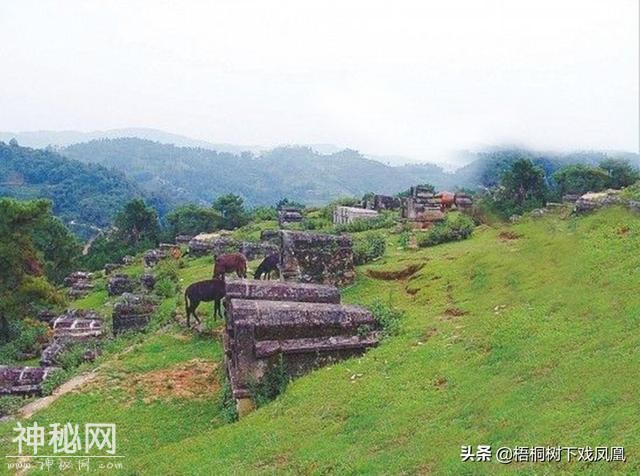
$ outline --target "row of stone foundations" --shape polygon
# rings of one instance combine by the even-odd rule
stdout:
[[[202,234],[194,237],[189,241],[189,254],[194,256],[213,255],[219,255],[227,253],[240,252],[249,260],[265,257],[278,251],[277,247],[269,243],[243,241],[237,240],[231,237],[217,234]]]
[[[51,374],[60,369],[53,367],[15,367],[0,365],[0,396],[12,395],[13,396],[28,396],[41,395],[42,391],[42,384]]]
[[[455,209],[462,211],[467,211],[471,209],[473,205],[472,199],[470,195],[462,193],[441,192],[436,194],[431,191],[428,187],[419,186],[415,186],[410,189],[409,196],[404,200],[402,210],[402,217],[412,224],[414,228],[427,228],[437,222],[444,220],[445,214],[448,210]]]
[[[250,386],[259,382],[276,365],[283,364],[289,378],[297,377],[321,366],[346,358],[362,354],[367,348],[377,345],[379,338],[378,325],[370,312],[361,307],[341,304],[339,290],[334,286],[276,281],[228,280],[226,288],[225,308],[227,317],[224,338],[225,364],[240,417],[254,409]]]

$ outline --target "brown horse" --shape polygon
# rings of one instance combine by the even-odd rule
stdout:
[[[184,296],[185,298],[185,306],[187,323],[187,327],[190,327],[190,317],[192,314],[198,324],[200,321],[195,311],[201,302],[209,302],[214,301],[214,311],[213,316],[215,321],[216,316],[222,317],[220,302],[226,293],[226,288],[225,283],[224,278],[206,280],[193,283],[186,288]]]
[[[218,257],[214,257],[214,265],[213,276],[214,278],[224,277],[225,274],[235,271],[240,278],[246,278],[247,274],[247,259],[242,253],[231,253],[229,254],[225,254]]]

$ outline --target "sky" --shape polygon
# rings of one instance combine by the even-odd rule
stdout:
[[[557,150],[613,149],[635,151],[639,150],[639,0],[427,0],[417,1],[335,0],[182,1],[0,0],[0,130],[98,130],[129,127],[152,127],[213,142],[269,146],[281,144],[325,143],[351,147],[368,154],[409,156],[412,160],[445,160],[452,151],[507,144]]]

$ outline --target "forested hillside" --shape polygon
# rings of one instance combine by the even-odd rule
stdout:
[[[133,138],[98,140],[70,146],[61,151],[68,157],[86,162],[93,162],[121,170],[147,191],[161,194],[172,199],[173,203],[192,201],[209,203],[223,193],[235,193],[243,196],[249,205],[270,205],[285,197],[308,204],[319,204],[341,196],[359,196],[371,191],[394,194],[416,183],[429,182],[440,188],[453,186],[452,177],[436,165],[414,165],[403,167],[390,167],[379,162],[367,159],[356,151],[348,150],[326,155],[322,155],[307,147],[286,147],[274,149],[255,156],[248,152],[238,155],[197,148],[181,147]]]
[[[53,212],[81,235],[95,234],[88,228],[93,227],[104,227],[110,225],[113,214],[127,202],[142,195],[140,189],[125,177],[123,173],[95,164],[84,163],[66,158],[52,151],[21,147],[16,143],[6,144],[0,141],[0,196],[7,196],[22,199],[45,198],[53,201]]]

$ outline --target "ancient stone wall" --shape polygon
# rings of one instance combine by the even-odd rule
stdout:
[[[370,209],[378,211],[383,210],[393,210],[401,208],[402,204],[402,200],[398,197],[389,196],[376,194],[371,197],[367,198],[364,203],[364,207]]]
[[[377,211],[364,208],[342,206],[338,206],[334,209],[333,216],[333,224],[344,224],[351,223],[356,220],[363,219],[370,219],[375,218],[379,215]]]
[[[58,370],[57,368],[45,367],[14,367],[2,365],[0,368],[0,396],[8,395],[21,396],[28,396],[41,395],[42,391],[42,383],[54,372]]]
[[[304,217],[300,209],[292,207],[286,207],[278,210],[278,221],[281,228],[283,228],[290,224],[294,223],[298,223],[303,221]]]
[[[234,280],[227,283],[227,300],[226,304],[227,322],[224,335],[225,361],[233,392],[241,415],[251,407],[251,386],[260,381],[269,371],[282,362],[288,377],[296,377],[322,365],[362,353],[368,348],[377,344],[379,337],[378,325],[369,311],[360,307],[339,304],[340,297],[337,288],[331,286],[297,283],[241,280]]]
[[[92,282],[93,274],[87,272],[77,271],[72,273],[64,279],[63,284],[70,288],[67,295],[72,299],[77,299],[83,297],[89,293],[94,287]]]
[[[113,333],[118,334],[127,331],[139,331],[147,327],[158,304],[149,296],[125,293],[118,302],[114,305],[112,313]]]
[[[128,276],[124,274],[116,274],[109,277],[107,281],[107,290],[109,296],[118,296],[124,293],[128,293],[133,292],[135,285],[134,281]]]

